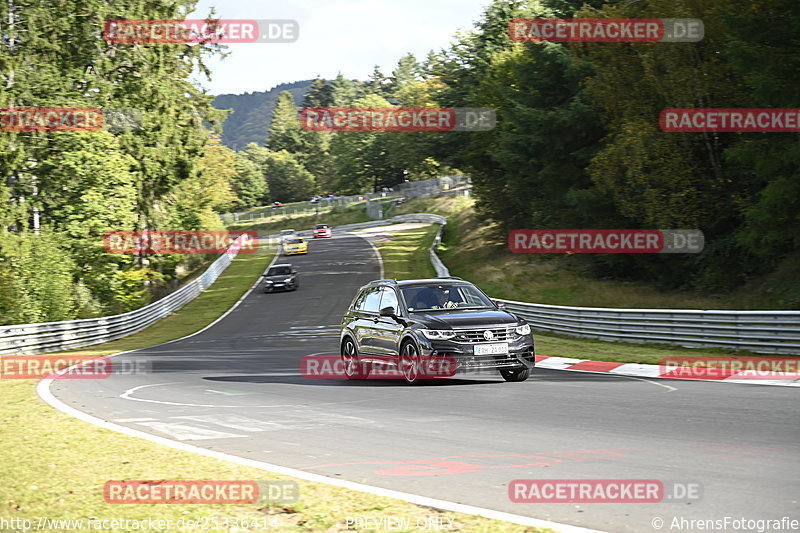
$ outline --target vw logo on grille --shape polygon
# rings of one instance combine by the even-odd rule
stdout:
[[[483,337],[487,340],[492,340],[494,339],[494,335],[492,331],[490,330],[485,330],[483,334]]]

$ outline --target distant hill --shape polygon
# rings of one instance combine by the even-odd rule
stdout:
[[[306,92],[313,80],[306,80],[297,82],[281,84],[268,91],[264,91],[240,94],[226,94],[218,95],[213,101],[213,106],[218,109],[234,109],[233,113],[229,115],[223,124],[222,144],[234,150],[242,150],[248,143],[255,142],[261,144],[266,140],[273,110],[279,94],[283,91],[289,91],[293,95],[296,105],[300,105]]]

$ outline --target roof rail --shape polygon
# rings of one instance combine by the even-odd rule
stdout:
[[[444,279],[448,279],[463,280],[463,278],[455,276],[441,276],[438,278]]]
[[[398,280],[394,279],[384,278],[386,279],[383,279],[373,280],[369,282],[370,284],[374,283],[387,282],[395,282]]]

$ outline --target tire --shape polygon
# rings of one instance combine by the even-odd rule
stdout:
[[[369,376],[371,369],[371,364],[358,361],[358,355],[356,346],[354,342],[351,338],[347,337],[341,347],[341,356],[344,363],[344,369],[345,377],[350,380],[361,380],[365,379]]]
[[[505,369],[500,369],[500,372],[505,381],[510,382],[522,382],[527,380],[530,376],[530,368],[524,367],[517,367],[519,368]]]
[[[401,346],[399,358],[399,368],[401,373],[407,384],[413,385],[421,383],[420,377],[422,362],[422,358],[415,344],[411,341],[407,341]]]

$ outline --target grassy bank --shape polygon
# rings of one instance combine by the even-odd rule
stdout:
[[[715,309],[800,309],[800,257],[788,257],[775,272],[752,280],[747,284],[734,291],[723,293],[704,293],[697,291],[664,291],[642,282],[630,282],[595,278],[589,274],[583,257],[555,254],[515,254],[510,252],[505,242],[499,242],[493,225],[480,220],[476,215],[471,199],[462,197],[441,197],[411,200],[395,209],[393,213],[430,212],[448,216],[448,224],[444,236],[440,256],[453,274],[478,283],[492,297],[547,304],[598,307]]]
[[[178,450],[97,427],[60,413],[41,401],[35,393],[36,380],[0,380],[0,417],[4,423],[1,449],[5,464],[0,482],[0,517],[6,520],[27,519],[36,523],[40,517],[58,520],[118,519],[143,520],[150,518],[170,520],[188,519],[204,522],[204,531],[346,531],[346,517],[399,517],[411,523],[433,517],[453,520],[453,531],[498,532],[536,532],[542,530],[456,513],[444,513],[392,499],[301,481],[299,502],[291,505],[119,505],[104,503],[103,484],[112,479],[274,480],[291,478]],[[153,345],[185,336],[199,330],[223,313],[247,290],[271,259],[270,253],[238,256],[212,287],[182,309],[143,331],[118,341],[58,354],[99,356]],[[224,526],[223,519],[267,519],[247,529]],[[44,527],[38,531],[65,531],[67,526]],[[132,531],[122,527],[109,527],[102,531]],[[163,531],[145,527],[137,531]],[[213,526],[215,518],[219,520],[220,527]],[[178,531],[174,525],[164,531]]]
[[[385,276],[389,278],[403,279],[436,277],[436,273],[430,262],[429,250],[438,229],[439,225],[432,225],[420,228],[396,232],[391,240],[376,243],[384,264]]]

